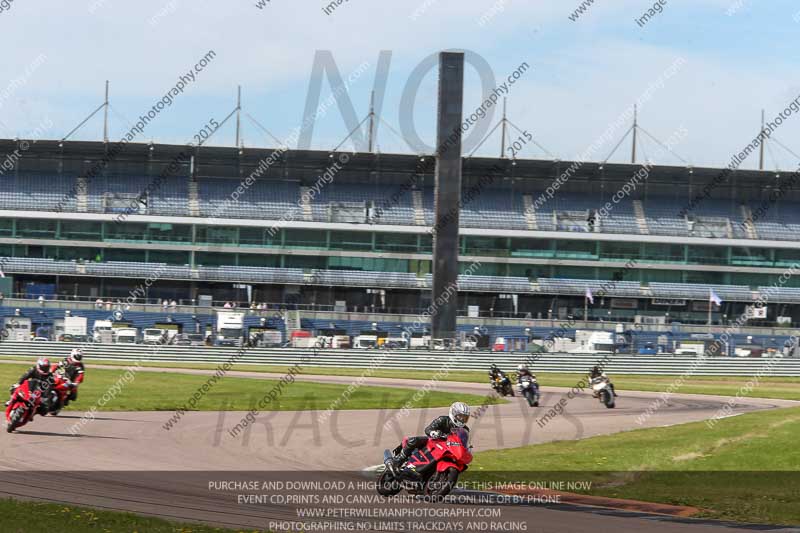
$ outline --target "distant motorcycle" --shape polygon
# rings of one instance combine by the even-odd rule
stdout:
[[[473,459],[469,442],[469,432],[463,428],[457,428],[444,438],[429,438],[425,447],[414,452],[403,465],[398,468],[393,467],[394,459],[401,451],[407,440],[392,451],[384,450],[384,462],[385,468],[376,485],[377,492],[384,496],[393,496],[405,489],[411,494],[441,498],[450,493],[457,483],[460,473],[466,470]]]
[[[511,382],[507,376],[499,377],[501,376],[495,376],[493,379],[491,384],[493,389],[499,394],[503,396],[515,396],[514,389]]]
[[[608,378],[604,376],[601,377],[593,378],[591,382],[593,393],[593,397],[597,398],[608,408],[615,408],[615,396],[613,386]]]
[[[538,407],[539,405],[540,395],[538,382],[535,375],[527,376],[521,376],[519,385],[521,394],[525,397],[530,407]]]

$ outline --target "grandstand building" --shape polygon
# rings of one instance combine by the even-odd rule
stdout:
[[[135,144],[108,158],[106,143],[41,141],[23,146],[13,139],[0,141],[0,160],[9,162],[0,173],[0,260],[5,294],[125,299],[144,278],[155,279],[137,301],[167,299],[187,301],[209,294],[216,301],[243,300],[241,286],[251,285],[253,301],[308,305],[318,308],[416,314],[430,304],[434,158],[430,156]],[[781,317],[800,318],[800,277],[785,273],[800,261],[800,216],[794,207],[796,174],[741,170],[728,173],[721,169],[557,161],[466,158],[463,164],[460,252],[459,304],[463,314],[476,305],[481,316],[541,318],[583,316],[587,287],[596,300],[588,309],[591,319],[631,320],[634,315],[664,317],[688,323],[706,323],[710,289],[724,301],[712,309],[715,323],[738,316],[769,289],[767,325]],[[545,192],[560,180],[552,199]]]

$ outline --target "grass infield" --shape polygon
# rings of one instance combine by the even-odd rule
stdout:
[[[30,502],[25,502],[9,499],[0,499],[0,516],[2,516],[2,531],[18,533],[36,533],[48,531],[63,533],[107,532],[121,533],[226,533],[237,531],[243,533],[257,530],[236,530],[215,528],[196,524],[179,523],[127,513],[97,510],[61,504]]]
[[[668,427],[637,430],[573,441],[561,441],[513,449],[478,452],[466,479],[485,481],[530,481],[556,478],[575,481],[592,481],[592,488],[584,493],[595,495],[698,507],[702,517],[750,522],[800,525],[800,445],[800,407],[756,412],[719,420],[711,429],[703,421]]]
[[[750,376],[699,376],[687,376],[680,388],[673,393],[735,396],[751,378]],[[751,397],[796,400],[800,401],[800,377],[768,377],[759,377],[759,384],[747,396]],[[620,390],[663,392],[680,376],[676,375],[655,375],[611,374],[615,387]],[[370,377],[429,380],[438,370],[379,369],[370,370]],[[541,385],[559,387],[573,387],[583,376],[577,373],[561,373],[539,372],[533,366],[532,371],[537,374]],[[302,374],[308,376],[318,375],[360,377],[366,370],[361,368],[324,367],[304,366]],[[443,381],[478,383],[486,383],[489,392],[487,372],[463,371],[452,370],[441,376]],[[150,362],[143,362],[141,366],[154,367],[211,370],[217,369],[217,364]],[[285,374],[287,367],[282,366],[258,365],[241,363],[234,363],[232,370],[242,371]],[[87,366],[93,363],[114,366],[129,366],[131,362],[87,359]],[[36,358],[10,357],[3,357],[2,360],[26,361],[31,365]],[[515,369],[503,369],[509,373]]]
[[[688,376],[681,387],[674,393],[721,395],[733,396],[750,380],[750,376],[701,376]],[[800,377],[760,377],[758,386],[748,395],[754,397],[795,400],[800,400]],[[611,374],[617,390],[628,390],[658,392],[663,392],[680,376],[676,375],[653,375]],[[370,370],[370,377],[429,380],[438,370],[379,369]],[[534,366],[533,371],[537,375],[542,386],[573,387],[584,375],[576,373],[559,373],[537,372]],[[365,369],[358,368],[325,367],[303,366],[302,375],[349,376],[358,377],[365,373]],[[442,381],[481,383],[488,383],[487,372],[451,370],[445,374],[442,370]],[[153,367],[213,370],[217,368],[215,364],[150,362],[143,362],[142,366]],[[235,363],[231,369],[241,371],[285,374],[288,367]],[[130,362],[99,360],[87,360],[88,366],[92,363],[115,366],[129,366]],[[31,363],[36,359],[28,358],[4,358],[2,360],[17,360]],[[503,369],[508,372],[515,369]]]
[[[66,410],[83,411],[97,404],[105,395],[108,399],[112,390],[113,397],[98,407],[98,411],[170,411],[183,408],[190,397],[209,380],[207,376],[160,372],[138,372],[132,380],[121,380],[127,371],[122,367],[118,369],[87,369],[85,382],[80,386],[78,401],[69,405]],[[285,387],[277,400],[268,404],[264,411],[327,410],[339,397],[344,399],[334,407],[339,410],[370,409],[399,409],[411,400],[417,391],[406,388],[359,386],[350,394],[343,396],[350,384],[326,384],[296,381]],[[192,410],[207,411],[247,411],[277,384],[279,380],[224,377],[215,383]],[[416,408],[449,406],[454,401],[465,401],[475,405],[500,403],[502,400],[475,395],[453,393],[430,390],[409,407]],[[15,383],[29,366],[22,364],[1,364],[0,369],[0,383]]]

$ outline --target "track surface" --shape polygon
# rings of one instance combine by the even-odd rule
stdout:
[[[297,509],[308,506],[278,503],[239,505],[233,492],[210,491],[207,483],[212,479],[290,479],[280,472],[296,472],[293,478],[324,480],[361,478],[363,468],[381,463],[383,449],[394,447],[403,435],[420,434],[426,423],[446,409],[413,409],[399,416],[396,410],[339,411],[326,418],[320,414],[337,398],[309,398],[309,407],[319,411],[264,413],[236,438],[227,432],[245,416],[240,412],[189,412],[169,432],[163,427],[172,412],[98,412],[96,420],[84,426],[76,437],[68,429],[79,420],[81,413],[67,413],[56,418],[40,418],[11,435],[2,432],[0,444],[0,495],[38,499],[45,498],[59,501],[235,527],[266,528],[271,520],[297,520]],[[709,419],[729,398],[698,395],[675,395],[640,426],[635,420],[658,397],[658,393],[619,391],[618,408],[609,411],[585,393],[569,401],[564,416],[557,416],[541,427],[537,420],[563,397],[565,390],[544,387],[542,406],[532,410],[519,397],[506,404],[488,407],[485,414],[471,424],[475,451],[607,434],[643,427],[654,427]],[[545,506],[502,506],[503,523],[526,522],[528,531],[581,532],[590,530],[675,532],[732,531],[729,527],[716,523],[670,520],[583,508],[577,513],[575,508],[557,504]],[[796,401],[743,399],[733,413],[797,405]],[[483,384],[438,382],[436,389],[484,395],[489,392]],[[420,388],[423,381],[369,378],[362,384]],[[303,381],[352,384],[354,377],[300,376]],[[229,376],[274,379],[279,375],[230,371]],[[79,457],[85,472],[63,472],[75,461]],[[480,506],[451,504],[445,509],[474,509]],[[208,371],[181,369],[172,371],[208,375]],[[143,368],[139,372],[157,372],[165,369]],[[372,491],[345,491],[366,495]]]

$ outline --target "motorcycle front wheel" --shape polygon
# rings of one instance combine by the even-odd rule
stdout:
[[[378,493],[383,496],[388,497],[397,495],[402,489],[400,482],[392,476],[388,469],[381,474],[376,487]]]
[[[450,493],[457,483],[460,472],[456,469],[451,467],[442,472],[438,472],[432,476],[426,483],[425,488],[425,494],[435,499],[443,498]]]
[[[22,408],[19,407],[12,412],[6,429],[8,433],[13,432],[19,425],[21,420],[24,415]]]
[[[602,400],[606,407],[610,409],[615,407],[615,403],[613,395],[608,391],[606,389],[604,392],[603,390]]]
[[[531,392],[525,392],[524,395],[530,407],[534,407],[536,402],[535,401],[535,395]]]

